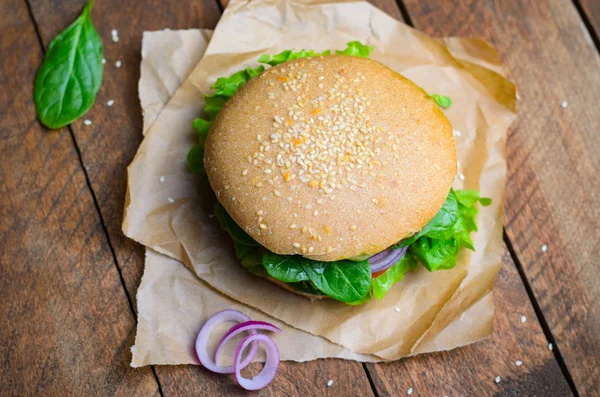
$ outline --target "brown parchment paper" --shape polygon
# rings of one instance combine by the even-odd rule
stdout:
[[[252,318],[275,323],[283,330],[282,334],[272,336],[280,346],[281,360],[305,361],[321,358],[339,358],[372,362],[382,360],[375,356],[358,354],[318,336],[293,328],[239,302],[234,301],[213,289],[197,277],[180,262],[147,248],[144,273],[141,284],[137,292],[138,324],[135,344],[132,348],[132,367],[154,364],[198,364],[193,348],[193,342],[204,321],[214,312],[229,308],[240,310]],[[142,43],[142,58],[139,90],[144,120],[144,133],[204,53],[212,31],[188,30],[173,31],[165,30],[154,32],[144,32]],[[233,350],[226,350],[223,354],[224,363],[233,362]],[[210,349],[216,349],[219,333],[215,332],[215,338],[210,340]],[[172,58],[166,58],[163,53],[169,53]],[[256,360],[264,360],[259,354]]]
[[[458,39],[435,40],[404,25],[364,2],[257,1],[232,1],[218,25],[204,57],[155,120],[128,171],[130,193],[122,230],[130,237],[184,263],[203,280],[220,292],[296,328],[325,338],[358,353],[373,354],[387,360],[429,351],[448,349],[480,339],[492,331],[493,307],[490,293],[500,265],[501,235],[501,213],[505,173],[505,132],[515,116],[515,90],[513,85],[501,76],[501,67],[494,49],[480,40]],[[317,50],[343,48],[349,40],[360,40],[376,47],[372,56],[414,81],[428,91],[450,96],[455,104],[445,112],[455,128],[460,170],[454,187],[478,189],[484,196],[494,198],[493,206],[482,209],[478,217],[479,231],[473,235],[477,252],[463,251],[455,269],[430,273],[423,269],[409,275],[389,292],[385,299],[356,307],[350,307],[332,300],[311,301],[292,295],[265,281],[250,275],[236,261],[230,243],[209,215],[212,211],[208,188],[186,170],[185,155],[194,142],[190,124],[202,111],[202,96],[217,77],[227,75],[247,65],[255,65],[256,58],[263,53],[275,53],[288,48],[311,48]]]

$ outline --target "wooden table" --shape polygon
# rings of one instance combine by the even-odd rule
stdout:
[[[94,124],[85,127],[82,119],[56,132],[48,132],[37,122],[31,93],[35,72],[51,39],[80,13],[85,0],[2,0],[0,23],[0,395],[126,395],[244,395],[230,377],[216,376],[194,366],[129,368],[130,348],[134,341],[136,320],[135,294],[143,269],[143,248],[124,237],[120,229],[125,191],[125,171],[140,142],[142,123],[137,92],[142,31],[168,28],[214,28],[225,5],[212,0],[185,2],[174,0],[123,1],[111,0],[97,1],[93,20],[105,44],[106,70],[97,102],[87,116]],[[378,0],[373,2],[386,12],[431,35],[480,36],[494,43],[519,91],[519,116],[508,135],[508,180],[506,196],[503,267],[495,287],[496,333],[485,341],[448,352],[415,357],[387,364],[365,364],[335,360],[322,360],[300,364],[283,362],[275,382],[260,395],[407,395],[410,387],[414,396],[527,396],[600,395],[600,101],[600,40],[600,2],[596,0],[452,0]],[[112,43],[110,29],[119,29],[119,43]]]

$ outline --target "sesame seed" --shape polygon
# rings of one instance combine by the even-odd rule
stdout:
[[[165,178],[164,176],[161,176],[159,179],[161,183],[164,182]]]
[[[396,307],[395,306],[394,310],[399,313],[401,311],[400,308]]]
[[[122,64],[123,63],[119,60],[118,59],[115,63],[115,67],[120,68]]]
[[[92,121],[88,119],[87,119],[85,120],[84,121],[84,125],[88,126],[92,125]]]
[[[273,192],[273,193],[276,197],[280,197],[281,196],[281,192],[275,189]]]
[[[102,64],[106,64],[106,60],[104,57],[102,60]]]
[[[464,181],[465,180],[465,176],[461,173],[460,174],[459,172],[458,177],[461,181]]]
[[[108,100],[107,102],[107,106],[111,107],[112,105],[113,107],[114,101],[115,100],[110,99],[112,100]]]
[[[329,381],[328,379],[327,386],[329,387],[333,385],[334,381],[330,379]]]
[[[296,242],[292,244],[294,246],[292,247],[299,248],[300,246],[301,245],[297,242]]]
[[[563,101],[561,104],[561,108],[565,109],[566,108],[568,107],[568,103],[567,101]]]
[[[248,169],[244,169],[241,174],[243,175],[241,176],[244,176],[248,175],[249,170]]]
[[[306,233],[308,229],[305,225],[304,227],[302,227],[301,231],[302,233]]]
[[[318,210],[315,210],[313,213],[314,216],[318,216],[319,214]]]
[[[311,246],[308,247],[308,252],[311,253],[313,252],[313,247]]]
[[[495,383],[497,384],[501,382],[501,380],[500,376],[497,376],[495,379]]]
[[[371,200],[374,204],[378,204],[378,200],[375,198],[374,198]]]
[[[335,249],[331,247],[327,247],[326,252],[329,253],[333,252],[334,250]]]
[[[525,323],[527,319],[525,315],[522,315],[521,318],[521,323]]]
[[[263,211],[262,210],[258,210],[256,213],[256,215],[260,216],[263,215]]]
[[[542,244],[541,250],[542,252],[546,252],[548,249],[547,245],[545,243],[543,246]]]
[[[517,360],[515,363],[516,366],[519,367],[524,363],[520,360]]]
[[[553,351],[553,344],[551,343],[548,344],[548,349],[549,351]]]
[[[410,395],[413,393],[413,389],[412,387],[407,390],[407,394]]]
[[[295,224],[291,224],[289,227],[289,229],[296,229],[297,227],[297,225]]]
[[[260,223],[262,224],[259,224],[260,229],[267,229],[267,227],[264,223]]]
[[[174,203],[174,199],[173,199],[169,197],[168,200],[169,203]]]
[[[118,31],[116,29],[112,29],[111,32],[111,37],[113,42],[117,43],[119,40]]]

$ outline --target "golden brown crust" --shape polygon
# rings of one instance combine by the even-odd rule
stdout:
[[[272,68],[247,83],[227,103],[214,122],[206,143],[205,164],[211,185],[219,200],[237,223],[262,245],[277,254],[299,254],[312,259],[330,261],[379,252],[403,238],[420,230],[435,214],[444,202],[456,172],[456,151],[451,125],[435,103],[416,85],[378,62],[349,56],[336,55],[295,60]]]

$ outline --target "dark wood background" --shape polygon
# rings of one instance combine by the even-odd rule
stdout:
[[[244,394],[231,377],[218,376],[194,366],[129,368],[130,348],[134,340],[136,319],[135,294],[143,269],[143,248],[124,237],[120,229],[125,189],[125,171],[141,140],[142,121],[137,92],[142,31],[169,28],[214,28],[226,4],[210,0],[97,1],[93,13],[94,22],[104,41],[107,62],[102,87],[92,110],[85,117],[94,123],[85,127],[82,119],[61,130],[49,133],[37,121],[31,92],[35,73],[51,39],[80,13],[85,0],[0,0],[0,395],[159,396]],[[365,364],[336,360],[321,360],[300,364],[283,362],[276,379],[261,395],[368,396],[406,395],[411,387],[415,396],[529,396],[600,395],[600,108],[598,96],[600,92],[600,0],[377,0],[372,3],[393,16],[433,36],[455,35],[485,38],[495,45],[520,94],[519,116],[508,135],[508,179],[506,200],[503,266],[495,287],[496,333],[485,341],[452,351],[410,358],[387,364]],[[119,43],[111,41],[110,29],[119,30]],[[115,60],[122,60],[122,68],[114,67]],[[108,99],[116,101],[113,107],[105,106]]]

